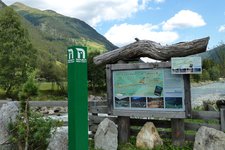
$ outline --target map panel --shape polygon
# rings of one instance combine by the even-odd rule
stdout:
[[[114,95],[117,97],[122,97],[127,96],[131,97],[138,96],[146,97],[153,96],[163,96],[163,79],[164,75],[163,74],[163,70],[133,70],[131,71],[115,71],[114,70],[113,75]]]

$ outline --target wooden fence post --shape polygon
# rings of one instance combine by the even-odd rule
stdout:
[[[184,119],[171,119],[172,136],[172,141],[173,145],[178,146],[182,146],[184,144],[185,140],[185,136],[184,123]]]
[[[220,119],[221,127],[221,131],[223,131],[224,133],[225,129],[225,108],[221,108],[220,111]]]
[[[130,135],[130,117],[118,116],[118,140],[120,144],[125,143],[127,143],[129,141]]]

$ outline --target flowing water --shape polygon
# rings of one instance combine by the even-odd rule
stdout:
[[[198,106],[202,104],[202,101],[213,101],[220,100],[224,99],[225,101],[225,82],[214,82],[216,83],[211,83],[206,85],[202,85],[197,87],[191,87],[191,93],[192,105],[193,107]]]

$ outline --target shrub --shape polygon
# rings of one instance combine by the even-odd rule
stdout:
[[[19,115],[18,115],[15,123],[10,123],[9,125],[10,137],[9,142],[13,144],[15,148],[16,149],[23,150],[27,149],[32,150],[41,150],[46,149],[49,143],[49,139],[56,129],[56,127],[60,125],[61,123],[50,118],[46,117],[44,117],[40,114],[36,112],[30,111],[28,121],[24,116],[26,115],[23,113]]]

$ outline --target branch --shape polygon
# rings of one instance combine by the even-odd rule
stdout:
[[[166,61],[171,59],[171,57],[182,57],[191,55],[203,52],[205,52],[208,44],[209,38],[210,37],[204,37],[206,38],[198,39],[188,42],[182,42],[171,45],[162,46],[160,44],[153,41],[145,40],[139,40],[135,42],[120,48],[102,54],[93,58],[94,62],[96,65],[105,64],[110,64],[115,63],[120,60],[124,60],[133,58],[142,57],[148,57],[153,59],[158,60]]]

